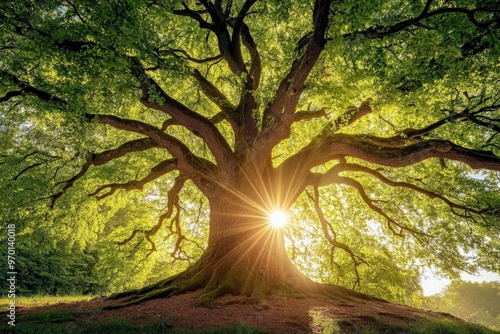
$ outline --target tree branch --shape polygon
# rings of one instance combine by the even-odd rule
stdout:
[[[303,54],[293,62],[291,69],[286,77],[282,80],[272,101],[267,105],[264,113],[263,124],[264,126],[275,120],[283,111],[286,102],[290,97],[301,93],[303,89],[303,85],[307,77],[317,60],[326,43],[325,35],[328,24],[329,9],[331,1],[325,0],[316,0],[313,15],[313,33],[306,33],[307,47]],[[298,42],[298,46],[304,40],[302,39]]]
[[[118,242],[118,245],[124,245],[131,241],[135,237],[138,232],[140,232],[140,230],[134,230],[128,238],[127,236],[127,238],[120,242]]]
[[[198,81],[203,92],[228,118],[230,120],[235,120],[235,108],[225,95],[216,87],[209,81],[196,69],[194,69],[193,72],[195,79]]]
[[[224,138],[217,128],[205,117],[193,111],[178,101],[167,95],[155,80],[148,76],[143,67],[138,59],[132,57],[131,62],[132,73],[140,82],[143,94],[141,101],[145,106],[164,112],[173,118],[180,124],[196,135],[203,139],[207,144],[219,165],[235,163],[233,152]],[[151,97],[152,92],[158,94],[158,98]],[[162,100],[159,103],[158,99]]]
[[[432,0],[428,0],[422,12],[419,16],[399,22],[390,26],[379,26],[371,27],[365,30],[347,33],[342,36],[347,39],[353,39],[359,36],[371,39],[376,38],[381,38],[387,36],[393,35],[410,27],[416,25],[421,21],[437,15],[449,13],[456,13],[465,14],[472,23],[478,27],[483,29],[489,27],[494,21],[483,23],[478,21],[475,17],[476,14],[480,12],[499,13],[500,10],[496,9],[480,8],[473,9],[459,8],[440,8],[433,11],[429,11]]]
[[[124,119],[111,115],[98,115],[86,114],[85,116],[89,121],[97,119],[99,123],[109,125],[119,129],[138,133],[150,137],[145,139],[140,139],[128,142],[113,150],[106,151],[99,154],[89,154],[79,173],[68,180],[60,182],[54,186],[65,183],[64,187],[57,193],[49,197],[51,201],[50,207],[53,208],[57,199],[63,195],[67,190],[73,186],[74,182],[83,176],[87,171],[91,165],[97,166],[108,162],[130,152],[136,152],[145,150],[154,147],[162,147],[178,159],[178,169],[186,173],[201,190],[207,191],[207,183],[210,180],[215,180],[216,169],[213,164],[192,154],[186,145],[174,137],[168,135],[159,129],[151,125],[134,120]]]
[[[448,159],[462,162],[475,169],[481,169],[500,170],[500,158],[491,152],[464,148],[445,140],[436,139],[424,140],[417,143],[401,147],[393,147],[381,144],[385,138],[337,133],[324,133],[316,137],[305,147],[282,163],[277,169],[283,171],[292,170],[302,174],[298,178],[305,178],[310,169],[342,156],[348,156],[360,159],[383,166],[394,167],[403,167],[415,164],[430,158]]]
[[[13,75],[5,71],[0,70],[0,75],[6,78],[21,89],[20,91],[11,91],[7,93],[4,97],[0,98],[0,102],[4,102],[8,100],[13,97],[18,96],[25,94],[30,94],[35,96],[41,100],[48,102],[53,102],[61,104],[65,106],[67,102],[54,95],[48,92],[39,89],[35,87]]]
[[[145,177],[139,180],[130,181],[125,183],[114,183],[108,184],[98,187],[96,191],[88,195],[91,196],[95,196],[104,190],[109,188],[109,191],[97,197],[98,200],[100,200],[110,196],[114,194],[117,190],[122,189],[126,191],[137,190],[143,190],[144,185],[154,180],[163,176],[168,173],[177,169],[176,163],[176,159],[169,159],[163,161],[159,163],[151,169],[150,173]]]
[[[303,110],[299,111],[294,114],[294,122],[308,121],[309,120],[322,117],[327,117],[327,114],[325,108],[320,108],[322,109],[314,110]]]
[[[339,173],[348,171],[353,172],[360,172],[371,175],[386,184],[392,187],[397,187],[409,189],[418,193],[422,194],[431,199],[438,199],[447,204],[452,212],[457,215],[456,209],[479,215],[488,214],[495,214],[496,212],[490,208],[486,208],[478,209],[455,203],[446,197],[442,195],[407,182],[393,181],[374,169],[356,164],[342,162],[329,169],[325,174],[317,174],[311,173],[309,183],[319,187],[327,185],[332,183],[336,183],[336,178]]]
[[[118,129],[134,132],[149,137],[160,146],[164,148],[177,159],[177,166],[179,170],[193,180],[198,187],[203,190],[207,190],[207,184],[202,181],[216,180],[217,169],[212,163],[193,154],[185,144],[176,138],[165,133],[161,130],[151,125],[135,120],[121,118],[111,115],[98,115],[86,114],[87,119],[92,120],[96,119],[101,124],[106,124]]]
[[[328,127],[328,131],[332,133],[352,124],[364,116],[372,112],[372,109],[370,105],[372,101],[371,99],[367,99],[361,103],[360,107],[350,106],[348,107],[346,112],[339,117],[334,120]]]
[[[244,23],[244,19],[256,0],[246,0],[243,4],[236,18],[230,20],[227,10],[233,5],[229,2],[224,10],[221,1],[217,1],[213,3],[209,1],[200,1],[209,15],[213,23],[210,27],[207,27],[216,34],[219,50],[224,59],[232,72],[239,75],[245,72],[246,78],[239,103],[234,112],[234,116],[228,114],[228,119],[233,127],[235,135],[235,151],[240,155],[245,155],[258,133],[257,122],[254,117],[253,112],[258,106],[253,95],[253,91],[258,88],[262,68],[257,46],[251,35],[247,25]],[[250,71],[248,71],[247,66],[244,61],[241,49],[241,43],[249,50],[251,60]],[[220,99],[220,92],[215,91],[212,87],[208,87],[206,82],[202,81],[202,85],[206,87],[204,91],[209,92],[210,100]],[[199,21],[200,17],[191,11],[184,4],[185,10],[190,11],[189,15]],[[232,26],[232,34],[229,33],[228,26]],[[214,102],[220,106],[221,102]]]
[[[240,37],[244,23],[243,21],[248,12],[253,5],[257,0],[246,0],[239,12],[234,22],[233,26],[233,30],[231,40],[231,52],[236,61],[239,65],[239,67],[243,67],[245,70],[241,72],[247,72],[246,67],[244,64],[241,48]],[[246,40],[249,44],[246,46],[250,47],[249,52],[255,52],[258,57],[258,53],[256,51],[256,46],[249,32],[248,27],[246,27]]]
[[[313,30],[312,34],[307,34],[308,43],[305,51],[294,61],[288,74],[281,82],[273,98],[265,108],[262,121],[262,130],[257,139],[257,144],[252,152],[252,161],[256,161],[263,156],[269,156],[274,146],[282,140],[288,137],[290,133],[290,127],[293,122],[297,104],[304,88],[304,84],[326,43],[325,35],[328,27],[331,0],[316,0],[313,13]]]
[[[214,25],[209,23],[202,18],[199,11],[195,11],[190,9],[186,4],[185,2],[181,2],[184,8],[183,10],[174,10],[174,14],[181,16],[189,17],[193,19],[199,23],[200,28],[204,29],[208,29],[208,30],[212,31],[216,30]]]
[[[366,193],[362,184],[355,180],[351,178],[346,177],[338,176],[335,183],[342,184],[355,188],[362,199],[365,203],[370,209],[386,219],[389,230],[396,236],[403,237],[405,231],[418,238],[419,236],[430,237],[430,235],[420,231],[415,230],[411,228],[401,224],[397,222],[383,211],[380,207],[376,206],[373,202],[374,202]],[[395,225],[399,230],[394,229]]]
[[[91,153],[86,156],[86,161],[78,173],[68,180],[62,181],[54,185],[54,188],[61,184],[65,184],[63,188],[55,194],[49,197],[51,200],[50,208],[53,208],[57,199],[63,195],[68,189],[72,187],[75,182],[85,174],[92,165],[97,166],[105,164],[110,161],[121,157],[128,153],[144,151],[159,146],[155,141],[149,138],[144,138],[127,142],[114,149],[101,152],[102,153]]]
[[[255,2],[255,0],[247,0],[242,7],[240,11],[235,19],[229,19],[228,24],[233,28],[231,44],[232,52],[242,71],[246,76],[244,80],[244,86],[241,92],[240,100],[236,109],[239,116],[237,122],[239,126],[235,128],[235,150],[239,156],[246,156],[249,147],[251,147],[258,134],[257,120],[254,113],[259,106],[255,99],[254,92],[259,87],[262,68],[260,56],[255,42],[248,26],[244,23],[244,19]],[[250,56],[250,70],[248,70],[248,65],[243,58],[241,48],[241,42],[248,51]]]
[[[36,163],[26,167],[19,172],[16,176],[11,179],[14,181],[15,181],[22,175],[26,172],[31,169],[39,166],[43,164],[41,163]]]
[[[6,102],[12,98],[15,97],[23,95],[23,91],[22,90],[18,90],[16,91],[11,91],[7,92],[4,96],[0,98],[0,103],[5,102]]]
[[[261,60],[260,55],[257,48],[257,45],[254,40],[247,25],[242,21],[241,34],[243,43],[249,52],[251,60],[249,75],[252,80],[252,83],[249,88],[253,91],[259,87],[262,68]]]
[[[163,225],[164,221],[172,216],[174,209],[176,209],[176,214],[172,220],[169,228],[171,232],[167,238],[171,236],[175,233],[178,237],[175,244],[174,252],[171,253],[173,258],[180,248],[180,244],[185,238],[180,227],[180,215],[179,194],[188,178],[184,175],[180,175],[175,179],[174,184],[167,194],[167,211],[160,216],[156,224],[150,229],[145,231],[137,230],[132,231],[130,236],[121,242],[119,242],[119,245],[123,245],[133,240],[138,232],[143,232],[145,239],[149,242],[152,247],[148,256],[151,252],[156,251],[156,245],[151,238],[153,236],[158,232]],[[177,229],[174,229],[173,225],[174,223]]]
[[[88,25],[85,19],[82,17],[75,4],[74,5],[71,1],[67,0],[66,1],[73,9],[75,13],[78,17],[82,23],[86,24],[88,27]]]
[[[216,114],[209,119],[211,123],[215,125],[227,119],[226,115],[222,112],[221,112],[217,114]],[[162,123],[161,131],[165,131],[169,128],[168,127],[175,125],[180,125],[175,119],[171,118],[166,120]]]
[[[179,49],[174,49],[170,48],[166,51],[180,58],[196,63],[201,64],[209,62],[216,62],[221,59],[222,59],[222,55],[218,55],[201,59],[195,58],[189,55],[185,50]],[[182,56],[179,56],[178,53],[182,54]],[[162,50],[157,50],[160,51]],[[145,69],[148,70],[150,69]]]
[[[179,233],[181,233],[179,222],[180,207],[179,204],[179,194],[188,178],[184,175],[180,175],[175,179],[173,187],[169,191],[167,195],[168,199],[167,212],[161,215],[157,223],[154,227],[149,230],[145,232],[145,236],[148,241],[153,245],[153,249],[156,249],[153,242],[152,243],[151,237],[157,233],[163,224],[164,220],[170,218],[173,212],[176,207],[177,213],[173,220],[171,224],[170,229],[172,233],[172,225],[177,219],[177,224]],[[179,235],[182,237],[182,234]]]
[[[496,111],[500,109],[500,105],[495,100],[491,105],[480,107],[478,106],[485,101],[481,101],[476,105],[467,107],[459,112],[451,112],[450,115],[430,124],[423,128],[417,129],[408,128],[400,132],[395,136],[387,138],[373,138],[373,141],[388,146],[400,147],[405,145],[409,142],[415,143],[424,140],[422,137],[428,134],[446,124],[458,121],[469,121],[478,125],[500,133],[500,126],[493,123],[491,123],[496,121],[483,115],[483,113]],[[489,121],[483,121],[482,119],[485,119]]]
[[[233,49],[233,44],[231,41],[231,37],[227,28],[227,22],[220,2],[212,3],[206,0],[200,0],[200,3],[204,6],[211,18],[213,23],[210,30],[214,32],[217,37],[219,49],[230,69],[234,73],[239,73],[246,72],[246,68],[242,60],[241,51],[238,56],[238,51]],[[239,49],[239,42],[238,47]]]
[[[353,263],[356,277],[356,280],[354,284],[353,289],[360,285],[360,278],[358,270],[358,266],[363,263],[366,263],[362,258],[355,254],[349,246],[345,244],[341,243],[337,241],[337,234],[331,223],[326,219],[322,210],[319,203],[320,197],[318,187],[314,187],[314,197],[307,192],[308,197],[314,204],[315,209],[318,217],[320,221],[323,233],[325,237],[332,246],[331,257],[331,262],[333,262],[334,251],[338,248],[349,254]]]

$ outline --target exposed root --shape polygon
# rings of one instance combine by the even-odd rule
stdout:
[[[316,283],[319,287],[319,289],[324,291],[324,294],[328,297],[332,299],[351,300],[352,298],[356,298],[364,300],[372,301],[387,302],[386,300],[376,297],[363,293],[352,290],[338,285],[330,284],[324,284]]]
[[[120,304],[105,307],[104,309],[117,309],[141,303],[145,301],[160,298],[168,297],[190,291],[194,291],[202,287],[203,281],[200,273],[192,275],[192,270],[188,270],[184,272],[140,289],[134,289],[119,293],[114,294],[107,298],[113,300],[127,298],[124,302]]]
[[[230,253],[223,253],[227,249],[223,248],[219,250],[208,250],[197,263],[181,273],[146,287],[127,291],[110,296],[109,299],[125,299],[120,304],[106,307],[109,309],[114,309],[138,304],[151,299],[162,298],[193,291],[202,290],[198,300],[198,305],[210,308],[214,306],[214,299],[228,294],[248,298],[254,301],[257,309],[265,309],[270,308],[267,300],[270,296],[301,298],[305,297],[350,300],[354,298],[383,301],[377,298],[335,285],[327,285],[314,282],[301,273],[288,259],[284,251],[280,253],[274,248],[269,249],[266,254],[273,254],[272,257],[258,258],[262,252],[258,251],[257,256],[243,256]]]
[[[245,280],[241,279],[241,273],[230,272],[225,275],[220,275],[216,270],[209,273],[198,266],[175,276],[140,289],[131,290],[111,295],[108,299],[119,299],[126,298],[122,303],[105,307],[105,309],[117,309],[141,303],[148,300],[159,298],[165,298],[191,291],[202,289],[198,301],[198,305],[210,308],[214,307],[214,300],[218,297],[229,294],[240,296],[234,303],[253,303],[257,310],[269,309],[268,298],[274,296],[297,298],[322,298],[351,301],[355,298],[366,300],[387,302],[385,300],[355,291],[338,285],[322,284],[314,282],[301,275],[301,277],[294,276],[286,278],[280,282],[275,282],[263,279],[262,275],[253,273],[247,276]]]
[[[166,287],[168,288],[164,288],[151,291],[148,293],[141,296],[134,296],[135,298],[127,302],[121,304],[108,306],[103,309],[117,309],[129,306],[138,304],[148,300],[165,297],[169,297],[174,294],[177,290],[175,287]]]

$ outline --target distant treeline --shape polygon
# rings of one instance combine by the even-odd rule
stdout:
[[[475,283],[471,282],[453,281],[446,289],[443,293],[425,298],[424,301],[424,307],[436,311],[446,312],[461,318],[485,325],[493,329],[500,330],[500,282],[493,282]]]

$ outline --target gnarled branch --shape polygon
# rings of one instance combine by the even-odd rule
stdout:
[[[347,33],[342,36],[347,39],[352,39],[361,36],[372,39],[375,38],[380,38],[392,35],[416,25],[428,18],[442,14],[455,13],[465,14],[472,23],[481,29],[485,29],[495,22],[494,20],[487,22],[481,22],[476,19],[476,14],[481,12],[492,13],[500,13],[499,9],[482,8],[470,9],[457,7],[455,8],[447,8],[445,7],[430,11],[430,6],[433,0],[428,0],[421,14],[416,17],[402,21],[390,26],[379,26],[371,27],[365,30]]]
[[[495,210],[489,207],[479,208],[475,208],[459,204],[438,193],[423,188],[411,183],[391,180],[378,171],[368,167],[351,163],[342,162],[336,165],[323,174],[319,174],[311,173],[309,178],[308,183],[319,187],[338,182],[337,177],[341,172],[361,172],[373,176],[387,185],[393,187],[405,188],[421,194],[432,199],[438,199],[444,202],[454,214],[459,215],[461,214],[455,210],[460,210],[467,213],[473,213],[478,215],[489,214],[496,214]]]
[[[177,159],[177,166],[180,171],[190,177],[200,189],[207,190],[207,183],[202,181],[212,180],[216,179],[216,168],[212,163],[193,154],[185,144],[176,138],[167,134],[161,130],[149,124],[134,120],[121,118],[111,115],[100,115],[86,114],[87,119],[91,120],[96,119],[101,124],[106,124],[115,128],[132,132],[147,136],[160,146],[164,148]]]
[[[379,207],[374,204],[375,201],[369,197],[366,193],[362,184],[355,180],[351,178],[346,177],[338,176],[335,183],[347,185],[356,189],[361,198],[370,209],[386,219],[388,227],[393,234],[400,237],[403,237],[405,231],[409,232],[412,235],[418,237],[422,236],[429,237],[430,235],[420,231],[416,230],[404,225],[397,222],[387,214]],[[395,226],[400,230],[396,230]]]
[[[217,2],[213,3],[205,0],[200,0],[200,3],[204,6],[211,18],[213,23],[211,29],[217,37],[219,49],[229,67],[233,73],[248,73],[241,53],[239,37],[239,28],[236,35],[231,36],[227,28],[228,24],[227,18],[224,11],[221,6],[221,2]],[[242,21],[246,15],[246,14],[255,1],[256,0],[247,0],[242,7],[238,16]]]
[[[324,133],[312,140],[308,145],[286,160],[278,168],[282,170],[294,170],[307,172],[312,168],[327,162],[339,156],[347,156],[362,159],[368,162],[391,167],[405,167],[432,158],[450,159],[464,163],[475,169],[481,169],[500,170],[500,158],[491,152],[464,148],[448,141],[439,139],[424,140],[413,144],[401,147],[394,147],[383,144],[386,138],[371,136],[336,133]]]
[[[86,160],[78,173],[71,178],[57,183],[54,187],[64,183],[65,184],[63,188],[55,194],[49,197],[51,200],[50,208],[53,208],[57,199],[63,195],[68,189],[72,187],[74,183],[84,175],[92,165],[97,166],[105,164],[112,160],[119,158],[129,153],[147,150],[159,146],[155,141],[149,138],[141,138],[143,139],[138,139],[127,142],[114,149],[109,150],[98,153],[91,153],[86,156]]]
[[[353,262],[356,279],[354,284],[353,289],[360,285],[360,278],[358,270],[358,266],[363,263],[366,263],[360,256],[356,255],[348,245],[341,243],[337,241],[337,234],[331,223],[326,219],[322,210],[319,202],[320,198],[318,187],[314,186],[314,196],[310,195],[308,191],[307,194],[310,200],[313,201],[316,212],[321,224],[322,230],[324,235],[328,242],[332,245],[332,249],[330,254],[331,258],[331,262],[333,262],[333,257],[335,249],[340,249],[347,253],[351,257],[351,261]]]
[[[95,192],[88,195],[90,196],[94,196],[100,193],[104,190],[109,189],[109,191],[101,195],[97,196],[98,200],[108,197],[112,195],[118,190],[120,189],[128,191],[135,190],[143,190],[144,185],[159,178],[172,171],[176,170],[176,159],[168,159],[159,163],[153,167],[148,175],[143,178],[139,180],[130,181],[125,183],[113,183],[104,185],[97,188]]]
[[[294,115],[294,122],[298,122],[311,120],[311,119],[323,117],[327,118],[327,114],[325,108],[320,108],[322,109],[314,110],[303,110],[297,111]]]
[[[313,13],[313,30],[312,34],[307,34],[307,46],[304,52],[294,61],[288,74],[281,82],[273,98],[266,107],[263,114],[262,125],[262,130],[257,138],[257,142],[252,152],[251,161],[258,161],[258,157],[269,156],[276,144],[290,135],[290,127],[293,122],[297,104],[304,88],[304,84],[308,77],[326,43],[326,39],[325,35],[328,27],[331,0],[316,0]]]
[[[186,239],[182,233],[180,225],[180,212],[181,208],[179,204],[179,195],[184,186],[185,183],[189,178],[181,174],[176,178],[172,187],[167,194],[167,211],[159,217],[158,221],[151,229],[143,231],[135,229],[128,238],[118,243],[121,245],[125,245],[134,239],[138,232],[143,232],[145,238],[151,246],[151,249],[146,258],[153,252],[156,251],[156,245],[151,238],[153,236],[158,232],[163,225],[164,221],[172,216],[175,208],[176,214],[173,218],[169,227],[170,231],[169,237],[176,233],[177,239],[175,245],[174,250],[170,255],[175,258],[176,254],[180,249],[180,245],[183,240]]]
[[[155,80],[148,76],[142,65],[138,59],[132,57],[131,64],[132,74],[137,78],[140,83],[143,94],[141,101],[145,106],[164,112],[170,116],[181,125],[205,141],[213,154],[218,164],[222,165],[227,164],[234,163],[235,161],[232,150],[218,129],[205,117],[193,111],[178,101],[169,96],[160,86]],[[150,96],[151,90],[158,94],[158,98],[154,98]],[[161,101],[154,101],[159,98]]]
[[[212,31],[216,30],[214,25],[209,23],[205,20],[204,20],[200,14],[204,12],[202,12],[193,10],[189,8],[185,2],[182,2],[184,9],[180,10],[176,10],[175,9],[174,14],[181,16],[189,17],[193,19],[199,23],[200,28],[204,29],[208,29],[208,30]]]

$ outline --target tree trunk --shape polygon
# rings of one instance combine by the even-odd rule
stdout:
[[[341,297],[355,296],[367,298],[366,296],[342,287],[315,283],[302,274],[290,261],[285,250],[283,233],[281,229],[272,227],[268,221],[268,210],[262,200],[267,196],[242,197],[241,193],[222,191],[209,195],[210,207],[210,232],[207,248],[199,260],[185,271],[150,286],[113,295],[113,299],[129,297],[127,302],[113,308],[136,304],[149,299],[170,296],[190,291],[202,290],[199,300],[200,305],[211,306],[215,298],[226,294],[230,294],[248,297],[264,308],[267,304],[266,300],[269,295],[288,296],[323,295]]]
[[[210,299],[223,293],[251,296],[261,299],[270,294],[287,293],[292,278],[307,280],[291,263],[285,251],[283,234],[282,230],[271,226],[268,222],[267,212],[261,207],[250,199],[241,199],[232,194],[227,194],[211,200],[210,231],[208,246],[199,263],[203,270],[211,274],[208,284],[204,288],[202,298]],[[253,206],[247,202],[253,202]]]

